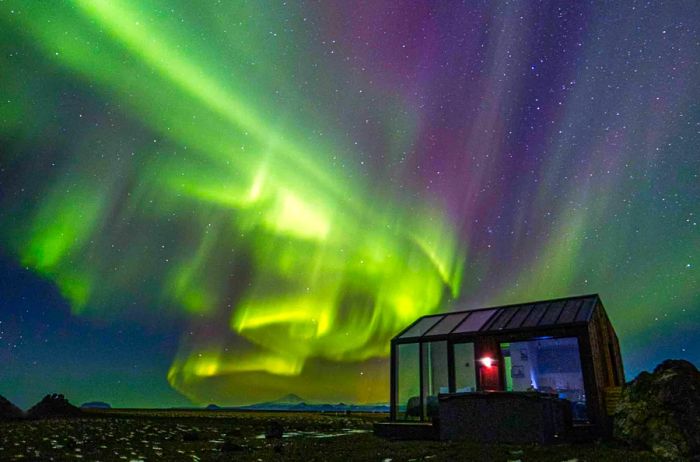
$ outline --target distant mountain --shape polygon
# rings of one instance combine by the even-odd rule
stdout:
[[[297,404],[304,403],[307,401],[296,394],[290,393],[271,402],[271,403],[282,404]]]
[[[242,406],[235,408],[240,410],[279,411],[318,412],[388,412],[389,408],[388,404],[382,403],[375,404],[357,405],[341,403],[334,404],[328,403],[309,403],[303,398],[294,394],[289,394],[272,401],[271,401]]]
[[[82,409],[111,409],[111,405],[105,402],[93,401],[95,402],[88,402],[84,403],[79,407]]]
[[[57,394],[53,393],[45,396],[42,400],[27,411],[26,416],[30,419],[34,419],[78,417],[83,415],[80,409],[72,404],[61,394]]]
[[[23,418],[24,414],[21,409],[20,409],[4,397],[0,396],[0,420],[13,420]]]
[[[310,403],[304,398],[292,393],[290,393],[274,400],[241,406],[222,407],[216,404],[209,404],[203,409],[209,411],[286,411],[309,412],[366,412],[389,413],[389,405],[385,403],[364,404],[326,403]]]
[[[306,405],[305,400],[298,395],[290,393],[275,400],[271,401],[258,403],[239,407],[239,409],[269,410],[288,410],[295,407]]]

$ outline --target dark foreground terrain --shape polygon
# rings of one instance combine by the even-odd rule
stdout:
[[[340,415],[293,413],[206,411],[173,411],[94,410],[85,413],[85,417],[34,421],[0,422],[0,461],[20,460],[25,461],[150,461],[154,460],[177,461],[341,461],[358,460],[381,461],[459,460],[464,461],[597,461],[657,461],[653,455],[604,444],[538,446],[481,446],[463,443],[388,441],[375,437],[371,432],[373,422],[384,419],[383,415],[360,414]],[[284,438],[265,438],[265,434],[280,430],[284,430]]]

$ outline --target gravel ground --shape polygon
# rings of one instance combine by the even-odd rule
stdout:
[[[354,460],[387,462],[460,460],[465,461],[551,461],[555,462],[570,461],[656,461],[651,454],[603,444],[541,446],[495,446],[427,441],[386,441],[371,434],[372,423],[386,417],[374,415],[337,415],[294,413],[250,413],[219,411],[116,411],[91,411],[83,418],[9,422],[0,423],[0,461],[156,461],[350,461]],[[284,431],[284,438],[266,439],[264,433],[280,426]]]

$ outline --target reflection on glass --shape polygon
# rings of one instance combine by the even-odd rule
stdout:
[[[415,420],[420,418],[420,386],[419,363],[419,343],[413,343],[411,344],[401,344],[397,346],[397,378],[396,391],[397,419],[402,420]]]
[[[587,420],[586,399],[577,338],[560,338],[534,339],[529,341],[506,343],[501,343],[501,349],[504,360],[506,372],[506,391],[536,391],[555,394],[564,399],[571,401],[574,420]]]
[[[459,343],[454,345],[455,378],[456,392],[469,392],[476,391],[476,370],[474,348],[474,343]]]
[[[423,393],[424,399],[423,406],[424,416],[428,419],[432,419],[438,416],[438,393],[449,393],[447,350],[447,341],[437,341],[437,342],[422,343],[423,353]]]

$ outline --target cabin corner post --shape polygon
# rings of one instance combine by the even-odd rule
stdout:
[[[618,386],[624,386],[626,382],[626,379],[623,360],[622,362],[621,348],[617,334],[613,331],[613,337],[615,352],[616,352],[615,357],[615,362],[616,362],[615,366],[619,372],[619,381]]]
[[[421,421],[425,421],[426,419],[425,411],[426,405],[425,387],[424,360],[425,362],[424,353],[424,343],[420,342],[418,347],[419,357],[418,365],[419,373],[419,389],[420,411],[419,415]]]
[[[456,393],[456,372],[455,363],[454,346],[454,342],[448,339],[447,344],[447,355],[448,377],[448,393]]]
[[[398,387],[397,376],[397,348],[395,343],[392,339],[390,349],[390,421],[397,421],[397,391]]]
[[[601,412],[601,394],[599,388],[599,379],[595,364],[596,356],[594,349],[591,343],[591,336],[596,334],[592,334],[590,324],[577,335],[579,346],[579,352],[583,374],[584,386],[586,393],[586,408],[589,422],[595,426],[597,434],[605,434],[602,430],[604,416]]]

